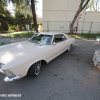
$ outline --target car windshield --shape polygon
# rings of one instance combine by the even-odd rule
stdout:
[[[54,36],[50,35],[38,34],[34,35],[29,41],[35,43],[37,43],[43,45],[50,45],[52,41],[52,37]]]

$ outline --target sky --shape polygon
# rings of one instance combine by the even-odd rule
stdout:
[[[38,7],[37,11],[37,15],[41,17],[42,17],[42,0],[38,0],[39,3],[37,5],[37,9]]]
[[[36,12],[39,17],[42,17],[42,0],[37,0],[38,2],[36,6],[37,6],[37,8]],[[12,3],[10,3],[7,8],[7,9],[11,11],[12,15],[14,15],[14,11],[13,10],[14,8]]]

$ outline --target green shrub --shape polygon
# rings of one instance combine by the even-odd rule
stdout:
[[[12,27],[12,30],[15,30],[16,28],[16,26],[14,24]]]
[[[14,25],[9,25],[9,30],[16,30],[16,26]]]
[[[1,26],[1,22],[0,24],[0,31],[4,31],[3,30]]]

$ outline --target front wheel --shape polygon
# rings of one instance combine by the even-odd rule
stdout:
[[[35,63],[29,68],[28,75],[32,77],[37,76],[38,76],[39,72],[40,74],[41,61],[39,61]]]

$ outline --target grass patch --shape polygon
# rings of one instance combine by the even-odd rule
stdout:
[[[72,37],[80,39],[83,38],[88,38],[86,39],[91,38],[97,39],[95,38],[100,37],[100,34],[90,34],[86,33],[88,34],[79,34],[69,35],[69,37]],[[21,32],[23,33],[11,34],[6,36],[16,38],[21,37],[29,37],[33,36],[33,32]]]
[[[16,38],[21,37],[31,37],[33,34],[33,32],[23,32],[21,33],[13,34],[9,34],[8,37]]]
[[[100,36],[100,34],[90,34],[86,33],[88,34],[82,34],[78,35],[80,34],[72,35],[73,36],[69,35],[71,37],[72,37],[80,39],[83,38],[94,38],[94,39],[99,36]]]

